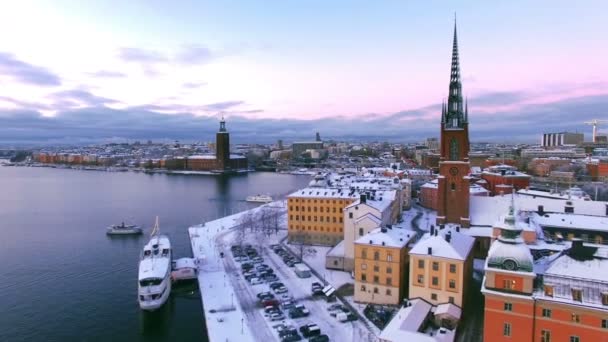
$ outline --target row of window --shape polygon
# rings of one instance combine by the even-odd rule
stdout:
[[[542,308],[542,317],[548,318],[552,318],[552,309]],[[575,323],[579,323],[581,322],[581,318],[580,314],[576,313],[572,313],[571,316],[571,322]],[[507,311],[512,311],[513,309],[513,303],[505,302],[504,305],[504,310]],[[608,319],[603,319],[601,322],[601,327],[605,329],[608,329]]]
[[[291,199],[289,200],[298,203],[325,203],[330,204],[328,203],[337,204],[346,204],[347,202],[346,200],[342,200],[328,199],[326,200],[322,199],[316,200],[318,199],[302,199],[294,198],[296,199]]]
[[[552,335],[550,330],[541,330],[541,342],[551,342]],[[512,327],[510,323],[504,323],[503,328],[503,335],[507,337],[513,336],[512,335]],[[575,335],[570,335],[569,339],[570,342],[579,342],[581,341],[580,337]]]
[[[439,300],[438,299],[438,297],[436,293],[431,293],[431,299],[435,301]],[[448,297],[448,302],[453,304],[455,302],[455,298],[451,296]]]
[[[434,276],[432,277],[431,278],[431,285],[434,286],[439,286],[439,278],[435,276]],[[456,289],[456,282],[453,278],[448,281],[448,285],[450,289]],[[417,283],[420,285],[424,285],[424,275],[418,275],[417,278]]]
[[[339,232],[341,233],[343,230],[340,226],[339,228],[333,227],[326,227],[308,226],[304,226],[294,225],[296,226],[291,226],[292,230],[302,230],[326,232],[331,232],[333,231],[334,233]]]
[[[391,286],[392,284],[392,278],[387,276],[384,284]],[[380,279],[378,275],[374,275],[373,278],[373,283],[380,283]],[[362,282],[366,282],[367,280],[367,275],[364,273],[362,273],[361,276],[361,280]]]
[[[380,271],[380,267],[378,265],[374,265],[373,270],[374,272],[378,272]],[[392,272],[392,267],[386,267],[386,273],[391,274]],[[367,264],[363,263],[361,265],[361,269],[363,270],[367,270]]]
[[[572,300],[580,302],[582,302],[583,297],[583,293],[581,289],[571,289],[571,294]],[[546,296],[553,297],[554,295],[554,288],[553,286],[545,285],[544,288],[544,293]],[[601,296],[602,305],[607,306],[608,306],[608,293],[602,293]]]
[[[367,259],[367,249],[365,248],[364,247],[361,251],[361,258],[363,259]],[[380,260],[380,252],[378,251],[374,251],[373,256],[373,260]],[[386,261],[391,262],[393,261],[392,254],[393,253],[387,252],[386,257]]]
[[[439,267],[439,262],[432,262],[431,265],[433,271],[439,271],[440,265]],[[449,264],[449,272],[452,273],[456,273],[457,268],[456,264]],[[420,269],[424,269],[425,267],[425,260],[421,260],[418,260],[418,268]]]
[[[341,213],[343,209],[339,209],[335,207],[328,208],[322,207],[313,206],[313,207],[308,206],[306,207],[302,206],[301,208],[303,212],[315,212],[320,211],[318,212],[337,213]],[[289,211],[299,211],[301,207],[297,206],[289,206]]]
[[[386,289],[385,295],[390,296],[392,295],[392,293],[391,289]],[[376,287],[373,288],[373,293],[375,294],[379,294],[379,289]],[[362,284],[360,290],[362,291],[366,291],[366,286]]]
[[[325,216],[327,217],[321,216],[307,216],[302,215],[301,217],[302,221],[305,221],[307,217],[307,221],[311,221],[318,222],[316,221],[323,222],[343,223],[343,218],[341,217],[337,218],[333,216],[330,220],[330,216]],[[300,221],[300,217],[299,215],[295,215],[295,219],[296,221]],[[294,215],[290,215],[289,219],[292,221],[294,220]]]

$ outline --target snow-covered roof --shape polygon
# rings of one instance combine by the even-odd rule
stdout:
[[[380,221],[382,220],[372,213],[369,212],[364,215],[360,217],[358,217],[355,221],[355,223],[359,223],[364,220],[369,219],[373,221],[378,225],[380,225],[382,221]]]
[[[152,238],[144,247],[144,255],[139,265],[139,279],[156,278],[164,278],[170,270],[171,264],[171,245],[168,237],[164,235]],[[161,251],[169,249],[169,254],[163,255]],[[150,252],[149,256],[145,256],[147,251]],[[157,249],[154,248],[155,245],[159,245]],[[157,250],[156,254],[153,252]]]
[[[216,159],[216,156],[214,155],[192,155],[187,157],[188,159],[199,160],[203,159],[207,160],[212,159]]]
[[[551,227],[562,228],[579,229],[601,231],[608,231],[608,217],[604,216],[581,215],[566,213],[545,213],[542,215],[533,212],[532,217],[533,220],[543,227]]]
[[[297,191],[287,196],[289,198],[325,198],[348,199],[355,199],[359,198],[359,194],[351,192],[346,189],[324,188],[305,188]]]
[[[441,328],[431,334],[426,334],[419,331],[424,324],[433,307],[432,305],[421,299],[417,298],[409,300],[407,305],[400,308],[388,325],[384,329],[379,336],[380,341],[400,342],[403,341],[429,342],[444,342],[453,341],[455,337],[454,331],[445,328]]]
[[[551,276],[568,277],[604,282],[608,283],[608,259],[602,258],[594,258],[590,260],[576,260],[569,256],[564,254],[555,260],[545,271],[545,277]]]
[[[444,229],[436,229],[437,235],[432,236],[428,233],[424,234],[420,241],[410,250],[409,254],[424,255],[429,255],[428,251],[431,250],[431,256],[460,260],[464,260],[467,258],[473,247],[475,239],[473,237],[460,233],[453,229],[448,228]],[[447,241],[447,235],[451,235],[450,242]]]
[[[444,304],[439,304],[436,308],[434,314],[437,315],[447,314],[457,319],[460,319],[462,312],[461,308],[454,304],[450,303],[442,303]]]
[[[416,235],[414,231],[398,228],[376,228],[365,235],[359,238],[355,242],[355,244],[374,245],[379,245],[388,247],[401,248],[407,245]]]
[[[327,252],[326,256],[329,257],[344,257],[345,253],[345,240],[341,240],[339,243],[330,250]]]

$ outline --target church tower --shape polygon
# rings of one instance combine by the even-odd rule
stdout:
[[[220,128],[216,135],[216,154],[217,168],[220,170],[226,170],[230,168],[230,149],[229,134],[226,129],[226,125],[223,115],[220,122]]]
[[[458,49],[456,22],[454,22],[454,32],[448,102],[442,104],[440,143],[441,157],[440,155],[438,186],[438,203],[437,224],[455,223],[467,228],[470,224],[469,211],[469,176],[470,166],[468,157],[469,151],[468,122],[468,106],[463,101]]]

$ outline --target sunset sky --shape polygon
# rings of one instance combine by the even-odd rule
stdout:
[[[545,130],[584,130],[589,141],[591,128],[582,124],[585,119],[608,118],[608,47],[606,43],[608,1],[528,1],[330,1],[153,1],[33,1],[21,0],[4,3],[0,12],[0,143],[24,143],[89,142],[122,139],[185,139],[208,140],[217,128],[218,113],[223,112],[236,142],[312,138],[317,130],[325,137],[415,141],[439,133],[440,102],[447,96],[454,17],[456,11],[463,90],[469,100],[470,128],[472,140],[537,142]]]

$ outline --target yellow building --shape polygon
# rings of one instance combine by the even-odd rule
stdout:
[[[423,237],[410,251],[409,298],[420,297],[434,305],[445,303],[452,303],[462,308],[466,299],[467,290],[472,276],[473,264],[473,254],[474,238],[460,233],[458,229],[451,229],[432,229],[430,233],[426,233]]]
[[[343,209],[350,204],[359,198],[359,194],[348,190],[324,188],[307,188],[296,191],[288,196],[288,238],[289,242],[299,242],[307,244],[333,246],[343,239]]]
[[[378,228],[361,237],[355,241],[355,281],[354,298],[356,302],[372,303],[376,304],[393,305],[399,304],[405,296],[408,280],[406,276],[408,261],[408,243],[416,236],[415,232],[401,228],[395,227],[393,228]]]

